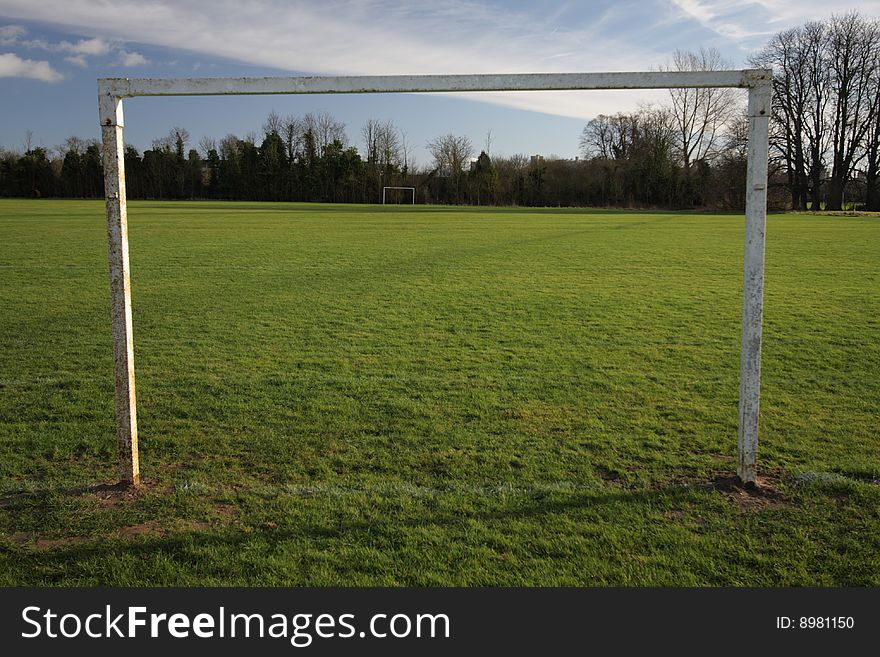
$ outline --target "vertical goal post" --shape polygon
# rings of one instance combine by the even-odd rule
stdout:
[[[384,186],[383,189],[382,200],[382,204],[385,205],[386,203],[386,194],[387,190],[410,190],[412,193],[412,205],[415,205],[415,195],[416,189],[415,187],[395,186]]]
[[[98,101],[102,138],[108,232],[111,311],[114,352],[117,439],[121,482],[135,487],[140,483],[136,410],[132,315],[124,164],[123,99],[141,96],[174,96],[448,92],[517,91],[562,91],[691,88],[743,88],[748,90],[748,149],[738,431],[738,477],[746,484],[755,484],[757,476],[756,459],[758,440],[767,187],[772,71],[768,69],[742,70],[573,73],[359,76],[264,77],[252,78],[103,78],[98,80]]]

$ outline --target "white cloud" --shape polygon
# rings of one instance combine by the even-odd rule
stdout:
[[[0,26],[0,45],[5,46],[13,45],[23,36],[27,33],[26,29],[24,27],[17,25],[8,25],[4,26]]]
[[[27,40],[21,40],[16,44],[29,49],[38,49],[50,51],[55,51],[57,48],[44,39],[31,39]]]
[[[497,0],[491,3],[474,0],[323,0],[319,2],[300,0],[150,0],[116,0],[108,12],[105,0],[45,0],[38,5],[31,0],[2,0],[3,14],[13,20],[53,21],[69,30],[94,37],[71,45],[73,56],[119,49],[122,42],[150,44],[281,70],[320,74],[374,74],[649,70],[662,64],[676,47],[695,49],[704,44],[745,52],[759,46],[767,34],[810,18],[828,15],[835,10],[826,0],[669,0],[621,0],[605,3],[533,3],[516,10]],[[491,102],[557,115],[590,118],[598,112],[630,111],[637,103],[629,92],[605,93],[601,102],[584,103],[582,94],[508,94],[486,98]],[[127,66],[147,63],[139,53],[119,50],[119,62]],[[861,0],[860,8],[865,14],[880,13],[880,0]]]
[[[48,82],[56,82],[63,79],[63,75],[52,68],[48,61],[39,61],[28,59],[23,59],[12,53],[0,54],[0,78],[5,77],[15,77],[28,78]]]
[[[768,25],[773,19],[773,15],[760,1],[744,2],[737,0],[670,0],[683,18],[692,20],[707,29],[735,43],[742,43],[772,34],[774,30]]]
[[[120,57],[119,61],[122,66],[129,67],[139,66],[148,64],[149,62],[143,55],[137,52],[132,52],[121,49],[119,53]]]
[[[11,46],[17,46],[31,50],[43,50],[55,53],[72,53],[63,59],[67,62],[80,67],[87,67],[87,56],[105,56],[118,46],[101,37],[82,39],[76,42],[64,41],[57,43],[52,43],[44,39],[21,39],[28,32],[24,27],[16,25],[0,26],[0,45]]]
[[[70,52],[76,55],[101,56],[108,54],[112,48],[111,43],[102,38],[93,38],[89,39],[83,39],[75,43],[63,41],[57,45],[57,50],[64,52]]]
[[[657,65],[667,56],[641,44],[618,40],[596,24],[573,12],[578,25],[569,25],[563,12],[545,12],[539,7],[521,11],[465,0],[392,2],[388,0],[326,0],[320,3],[273,0],[216,0],[210,3],[193,0],[117,0],[111,13],[99,0],[48,0],[38,9],[31,0],[3,0],[5,14],[16,19],[45,21],[48,15],[67,28],[113,41],[128,41],[173,48],[281,70],[320,74],[452,73],[644,70]],[[541,95],[504,95],[491,102],[558,115],[590,118],[596,113],[568,95],[555,96]],[[626,110],[636,105],[622,92],[601,111]],[[644,14],[638,3],[623,3],[626,7],[608,10]],[[55,11],[47,11],[44,4],[55,4]]]
[[[86,68],[88,65],[85,55],[81,54],[65,57],[65,61],[71,64],[81,67]]]
[[[835,7],[826,0],[799,0],[795,2],[788,0],[753,0],[749,3],[738,0],[669,0],[679,11],[682,15],[695,21],[704,27],[735,42],[751,43],[758,39],[762,39],[782,29],[811,20],[828,18],[834,12],[847,12],[851,7]],[[874,16],[880,14],[880,0],[861,0],[856,8],[865,16]]]

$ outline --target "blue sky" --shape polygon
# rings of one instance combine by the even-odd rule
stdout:
[[[776,31],[854,8],[867,16],[880,16],[880,0],[838,6],[816,0],[660,0],[489,2],[462,0],[332,0],[310,1],[249,0],[0,0],[0,147],[21,151],[31,130],[34,144],[52,148],[69,136],[98,137],[95,79],[102,77],[168,77],[321,74],[372,74],[650,70],[665,64],[675,48],[715,47],[737,68]],[[536,153],[575,157],[581,128],[595,114],[633,110],[641,103],[663,100],[663,92],[532,92],[512,94],[235,97],[223,98],[139,98],[126,101],[126,141],[141,150],[176,125],[188,129],[194,147],[202,136],[259,133],[266,115],[273,110],[282,116],[325,110],[346,123],[349,142],[361,148],[360,128],[368,118],[391,120],[405,132],[419,163],[426,164],[425,141],[447,132],[468,135],[479,150],[490,130],[492,154]]]

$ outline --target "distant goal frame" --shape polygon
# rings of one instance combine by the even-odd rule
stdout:
[[[755,484],[757,475],[756,459],[758,440],[768,162],[772,72],[768,69],[712,71],[661,71],[643,72],[432,75],[215,78],[98,78],[98,106],[102,137],[102,149],[108,229],[108,250],[115,379],[115,406],[120,483],[136,487],[140,484],[131,296],[123,137],[123,99],[144,96],[169,96],[400,93],[438,92],[561,91],[689,88],[743,88],[748,90],[748,134],[744,268],[741,337],[737,476],[746,484]]]
[[[386,190],[412,190],[412,201],[411,205],[415,205],[416,187],[400,186],[383,186],[382,205],[386,205]]]

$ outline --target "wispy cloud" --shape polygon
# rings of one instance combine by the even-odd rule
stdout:
[[[19,41],[19,39],[27,33],[26,29],[24,27],[17,25],[7,25],[5,26],[0,26],[0,46],[6,46],[13,45]]]
[[[5,77],[9,77],[28,78],[48,82],[56,82],[63,79],[63,75],[51,67],[48,61],[38,61],[30,59],[23,59],[13,53],[0,54],[0,78]]]
[[[744,45],[752,45],[756,39],[762,39],[780,30],[808,20],[825,18],[835,11],[845,12],[851,8],[844,6],[838,7],[831,4],[826,0],[799,0],[795,2],[788,0],[753,0],[749,3],[738,0],[669,0],[683,16],[694,21],[721,36]],[[880,15],[880,0],[860,0],[856,8],[866,15]]]
[[[69,41],[51,42],[43,38],[23,39],[28,33],[27,29],[19,25],[0,26],[0,45],[9,47],[14,46],[30,50],[42,50],[53,53],[71,53],[63,60],[69,63],[83,68],[88,65],[87,57],[105,56],[114,50],[119,48],[120,45],[101,37],[84,38],[74,42]]]
[[[60,42],[55,48],[60,51],[65,52],[70,52],[76,55],[91,56],[100,56],[107,55],[111,50],[112,46],[110,42],[102,38],[92,38],[90,39],[83,39],[75,43],[64,41]]]
[[[81,55],[76,55],[65,57],[65,61],[71,64],[84,68],[88,66],[87,60],[85,55],[79,54]]]
[[[141,53],[130,51],[120,50],[119,55],[119,62],[122,66],[129,67],[141,66],[150,63]]]
[[[774,16],[774,22],[801,23],[809,20],[826,18],[832,13],[845,13],[852,10],[857,10],[864,16],[880,16],[880,0],[859,0],[850,5],[829,3],[825,0],[800,0],[796,3],[789,0],[756,0]]]
[[[643,70],[656,66],[667,55],[642,44],[620,40],[589,20],[597,10],[577,5],[545,13],[540,3],[517,10],[506,6],[463,0],[392,2],[388,0],[326,0],[320,3],[273,0],[216,0],[210,3],[193,0],[117,0],[111,13],[97,0],[47,0],[37,9],[31,0],[3,0],[3,12],[14,19],[45,21],[48,15],[72,31],[119,41],[168,47],[281,70],[323,74],[373,74]],[[526,95],[506,94],[491,101],[546,113],[583,118],[594,116],[596,111],[568,95]],[[640,3],[624,2],[603,9],[639,17]],[[623,91],[608,101],[622,110],[634,104]]]
[[[773,29],[769,25],[773,18],[772,14],[760,1],[744,2],[733,0],[670,0],[684,18],[694,21],[703,27],[729,40],[740,43],[772,33]]]
[[[112,12],[103,0],[45,0],[37,5],[31,0],[3,0],[0,12],[14,20],[53,21],[72,32],[92,37],[64,45],[71,56],[91,56],[116,50],[119,65],[146,65],[146,57],[120,44],[135,43],[186,50],[202,55],[282,70],[321,74],[372,74],[648,70],[662,64],[686,36],[688,49],[709,45],[744,51],[758,47],[766,36],[803,18],[826,16],[836,9],[823,0],[675,0],[598,0],[588,3],[555,3],[538,0],[513,8],[509,3],[468,0],[323,0],[319,2],[300,0],[212,0],[115,0]],[[635,104],[627,92],[605,94],[602,106],[584,103],[580,94],[554,94],[486,96],[489,101],[547,113],[582,118],[594,116],[597,110],[631,109]],[[860,0],[861,11],[880,14],[880,0]]]

